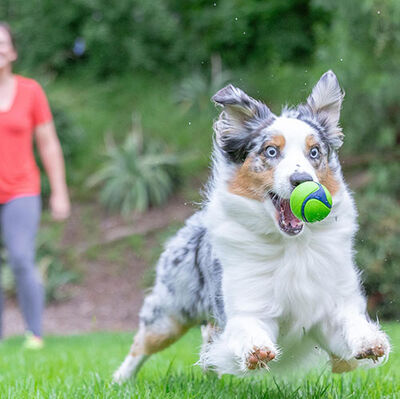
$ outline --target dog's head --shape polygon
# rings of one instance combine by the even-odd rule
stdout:
[[[328,71],[320,79],[314,88],[306,103],[291,109],[285,108],[280,116],[274,115],[266,105],[248,96],[241,90],[230,85],[222,89],[213,97],[213,101],[224,108],[215,124],[216,142],[226,162],[233,167],[234,172],[228,184],[228,189],[232,193],[265,203],[278,228],[286,235],[297,235],[303,230],[303,224],[290,212],[289,199],[292,190],[299,184],[308,180],[319,182],[326,186],[333,196],[338,192],[342,181],[339,163],[337,157],[337,150],[341,147],[343,135],[338,123],[343,96],[337,79],[333,71]]]

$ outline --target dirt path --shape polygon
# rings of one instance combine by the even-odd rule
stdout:
[[[131,331],[136,328],[138,320],[138,314],[143,298],[143,275],[149,266],[139,253],[135,253],[134,249],[125,249],[118,260],[112,262],[108,259],[93,259],[87,256],[87,252],[97,245],[105,245],[112,250],[113,246],[122,238],[135,234],[146,234],[165,228],[174,222],[181,223],[194,212],[195,208],[191,205],[187,205],[182,197],[176,196],[170,200],[166,206],[153,209],[143,215],[133,215],[131,220],[127,221],[115,216],[105,215],[103,211],[94,205],[88,205],[91,210],[89,218],[95,218],[88,223],[87,208],[80,206],[76,206],[64,230],[62,241],[63,247],[74,247],[82,260],[80,267],[84,275],[84,279],[80,284],[72,285],[65,287],[71,298],[65,301],[47,306],[44,317],[44,328],[45,334],[66,334],[87,332],[99,330],[126,331]],[[3,328],[5,336],[20,334],[24,332],[23,322],[15,300],[6,299],[3,317]],[[91,232],[93,224],[97,225],[97,232]]]

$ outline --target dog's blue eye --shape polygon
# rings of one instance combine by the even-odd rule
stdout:
[[[277,148],[273,146],[268,146],[266,150],[266,154],[269,158],[273,158],[277,157],[278,153],[278,149]]]
[[[315,147],[310,150],[309,154],[312,159],[317,159],[319,157],[320,153],[319,149],[316,147]]]

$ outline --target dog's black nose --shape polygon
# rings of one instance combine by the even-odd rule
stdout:
[[[313,181],[313,178],[308,173],[302,172],[296,172],[292,174],[289,179],[292,186],[295,187],[302,183],[306,181]]]

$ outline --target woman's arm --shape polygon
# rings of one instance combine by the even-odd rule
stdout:
[[[51,212],[54,219],[59,220],[66,219],[70,213],[70,204],[66,182],[65,173],[65,165],[61,147],[55,129],[54,123],[52,121],[40,125],[36,127],[35,134],[36,143],[38,148],[41,159],[50,182],[51,189],[50,204]]]

